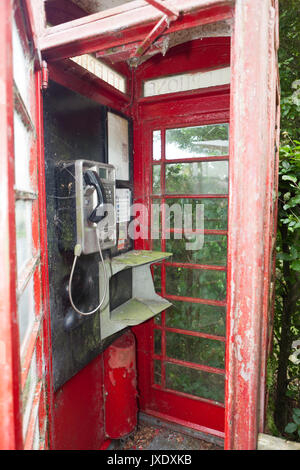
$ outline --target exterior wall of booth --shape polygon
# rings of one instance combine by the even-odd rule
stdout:
[[[278,163],[278,154],[274,155],[274,144],[279,135],[275,131],[275,124],[279,118],[278,103],[275,99],[278,82],[276,55],[278,47],[278,1],[266,0],[237,0],[220,2],[206,1],[201,3],[207,10],[201,12],[203,19],[213,4],[224,4],[224,11],[218,9],[219,17],[232,14],[232,7],[234,2],[234,32],[232,44],[231,121],[231,194],[237,200],[231,207],[229,216],[231,230],[229,236],[229,281],[232,287],[229,300],[230,314],[227,333],[227,373],[225,424],[225,449],[256,449],[258,431],[262,431],[263,421],[265,371],[267,348],[270,336],[270,306],[269,301],[275,233],[276,198],[272,199],[272,191],[276,191],[276,182]],[[2,214],[7,222],[1,236],[1,257],[4,261],[1,282],[2,313],[0,327],[1,351],[1,397],[0,418],[5,427],[1,442],[2,448],[21,448],[23,444],[20,434],[20,399],[18,343],[16,321],[15,235],[13,182],[14,178],[13,161],[13,125],[12,121],[13,95],[11,31],[12,0],[2,0],[0,13],[2,43],[8,46],[1,51],[0,71],[1,85],[1,134],[4,142],[1,174]],[[61,57],[65,57],[63,50],[70,46],[71,55],[81,51],[88,51],[92,41],[86,41],[90,24],[85,26],[85,33],[79,39],[76,35],[78,31],[75,27],[70,41],[63,27],[54,35],[43,38],[42,48],[46,57],[55,56],[57,50]],[[47,313],[47,259],[45,229],[45,204],[42,178],[39,182],[41,210],[42,254],[42,273],[44,285],[44,304]],[[51,411],[51,362],[48,357],[46,374],[49,380],[48,405]],[[69,385],[75,389],[87,377],[83,373]],[[90,445],[98,445],[102,438],[100,431],[98,437],[90,436]],[[86,371],[90,378],[95,370],[99,365],[96,360]],[[93,48],[96,50],[99,37],[95,23]],[[76,428],[84,411],[83,407],[73,422]],[[42,141],[39,145],[40,168],[43,168],[42,155]],[[65,421],[60,436],[70,433]],[[58,407],[61,422],[67,418],[62,409]],[[53,416],[50,411],[47,419],[51,431]],[[47,315],[45,321],[45,332],[49,328]],[[71,445],[80,445],[78,440],[74,439]],[[135,23],[132,22],[130,33],[134,32]],[[67,399],[69,391],[66,386],[64,392]],[[143,29],[137,39],[145,34]],[[252,177],[253,171],[258,177]],[[242,224],[243,232],[239,228]]]

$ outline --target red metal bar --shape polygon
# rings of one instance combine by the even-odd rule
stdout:
[[[35,349],[40,328],[40,323],[41,323],[38,319],[34,324],[34,325],[31,332],[27,342],[25,346],[25,354],[22,361],[21,380],[21,387],[23,391],[24,389],[25,385],[29,370],[30,370],[31,362]]]
[[[138,47],[134,54],[130,57],[133,58],[138,58],[142,56],[150,47],[155,41],[169,26],[170,21],[168,17],[168,16],[165,15],[154,27]]]
[[[78,55],[88,52],[97,52],[101,43],[101,50],[134,42],[142,41],[149,32],[149,28],[161,19],[161,12],[143,2],[137,1],[120,7],[91,15],[57,26],[47,28],[45,32],[39,39],[40,48],[45,57],[56,59]],[[185,0],[183,9],[181,0],[169,0],[169,6],[182,10],[182,14],[167,32],[179,31],[183,29],[231,18],[233,0]]]
[[[205,299],[196,298],[184,296],[179,296],[167,294],[163,295],[166,299],[173,300],[185,301],[189,302],[205,304],[209,305],[220,306],[226,306],[226,302],[224,301],[220,301]]]
[[[51,342],[50,319],[49,281],[48,272],[47,222],[46,213],[46,193],[44,177],[45,173],[44,146],[43,123],[43,109],[41,89],[41,72],[37,72],[35,79],[36,111],[36,130],[38,138],[37,143],[38,150],[37,151],[38,179],[38,190],[39,212],[40,229],[41,279],[42,293],[43,315],[42,325],[43,337],[43,352],[45,372],[45,390],[47,401],[46,405],[47,415],[47,433],[45,443],[46,448],[53,448],[53,384]]]
[[[133,42],[135,43],[126,44],[105,50],[98,51],[96,54],[96,58],[106,58],[114,64],[118,62],[125,61],[134,55],[140,45],[140,42]],[[150,46],[147,52],[147,56],[156,55],[159,51],[163,49],[165,42],[165,38],[161,38],[157,38],[154,45],[150,45]]]
[[[198,364],[187,361],[180,360],[167,356],[162,360],[169,362],[180,365],[197,370],[201,370],[207,372],[224,375],[225,371],[222,369],[217,368],[208,366],[202,364]]]
[[[0,450],[13,450],[22,448],[22,432],[19,375],[20,368],[19,349],[19,337],[17,315],[16,290],[16,252],[14,186],[14,143],[13,120],[13,75],[12,52],[12,26],[13,4],[12,0],[2,0],[0,4],[0,41],[3,46],[0,49],[0,139],[1,143],[0,176],[1,223],[0,240],[0,258],[1,262],[0,283],[0,424],[1,428],[0,437]]]
[[[163,2],[159,0],[145,0],[145,1],[159,10],[169,17],[172,21],[177,19],[178,18],[180,14],[179,10],[175,7],[170,5],[166,2]]]
[[[95,101],[120,111],[127,115],[129,114],[128,106],[129,102],[129,97],[120,92],[102,80],[95,77],[94,79],[88,72],[82,73],[82,68],[73,62],[72,68],[77,71],[74,74],[71,69],[65,66],[63,67],[57,64],[48,64],[49,68],[49,75],[51,79],[64,86],[82,94]]]
[[[183,158],[179,158],[167,159],[165,163],[167,164],[176,163],[191,163],[196,162],[215,161],[225,161],[229,159],[229,156],[219,156],[221,157],[213,156],[209,156],[207,157],[201,157]],[[153,164],[157,164],[159,162],[154,160]]]
[[[186,398],[202,402],[203,403],[207,403],[212,405],[216,405],[221,407],[224,408],[225,406],[223,403],[212,400],[206,398],[193,395],[184,392],[171,389],[167,388],[162,389],[169,393],[174,394],[180,397]],[[157,384],[153,384],[153,388],[162,390]]]
[[[246,450],[256,450],[260,407],[260,378],[262,343],[261,332],[265,327],[264,296],[267,295],[264,276],[269,264],[263,254],[268,247],[266,243],[266,209],[269,209],[269,160],[274,158],[274,148],[270,155],[269,141],[273,118],[269,116],[268,100],[275,99],[269,86],[270,69],[269,26],[272,11],[270,0],[236,0],[234,34],[232,44],[231,121],[230,137],[231,147],[229,224],[228,291],[228,308],[226,362],[226,392],[225,449]],[[245,115],[247,115],[247,125],[245,125]],[[251,37],[251,47],[248,46]]]
[[[163,330],[162,331],[162,351],[161,374],[161,385],[164,389],[166,382],[166,371],[165,367],[166,351],[166,333],[165,329],[166,323],[166,313],[162,311],[161,321]],[[162,296],[165,296],[166,292],[166,272],[164,260],[161,264],[161,288]],[[165,144],[166,138],[164,129],[161,129],[161,160],[162,164],[165,160]],[[163,194],[165,191],[165,173],[163,164],[161,166],[161,190]],[[161,225],[162,235],[166,234],[165,233],[165,207],[163,206],[161,216]],[[166,242],[163,236],[161,243],[162,252],[166,252]],[[162,202],[164,205],[165,201],[164,198],[162,198]],[[153,155],[150,156],[153,158]],[[151,191],[152,193],[152,186]]]
[[[188,269],[209,270],[221,271],[225,271],[227,270],[226,266],[205,265],[196,264],[192,263],[188,263],[172,262],[166,261],[165,264],[165,266],[177,267],[180,267]]]
[[[182,233],[180,234],[188,233],[201,233],[209,235],[222,235],[226,236],[228,233],[228,231],[227,230],[223,230],[203,229],[205,230],[197,229],[183,229],[185,230],[178,228],[170,228],[170,233]]]
[[[178,328],[174,328],[165,326],[165,330],[168,331],[181,334],[192,336],[209,339],[226,342],[226,337],[222,336],[213,335],[201,332],[191,330],[187,330]],[[162,330],[164,328],[160,325],[155,323],[153,324],[154,329],[158,329]]]
[[[28,36],[33,42],[36,69],[40,69],[42,65],[42,61],[41,54],[39,46],[39,39],[44,33],[46,22],[44,6],[44,0],[23,0],[23,4],[25,8],[25,16],[27,21],[28,27]]]
[[[39,254],[35,256],[28,260],[24,268],[21,273],[20,272],[18,278],[17,297],[19,298],[22,294],[25,289],[26,289],[27,285],[33,274],[40,260],[40,258]]]
[[[29,421],[26,435],[24,445],[24,450],[32,450],[33,446],[35,430],[37,425],[39,425],[38,420],[39,405],[42,397],[41,398],[42,392],[42,381],[40,380],[37,385],[34,394],[34,399],[32,405]]]
[[[171,199],[179,199],[177,198],[184,199],[189,199],[218,198],[224,198],[228,199],[228,194],[219,194],[221,195],[213,194],[175,194],[169,193],[171,194],[165,193],[160,194],[162,195],[151,195],[151,198],[156,199],[160,199],[164,198]]]
[[[206,434],[210,434],[219,437],[223,439],[224,437],[224,433],[220,431],[216,430],[203,426],[195,424],[193,422],[181,419],[175,418],[165,413],[154,411],[150,409],[145,409],[146,413],[157,418],[184,426]],[[168,392],[175,392],[172,390],[168,390]]]

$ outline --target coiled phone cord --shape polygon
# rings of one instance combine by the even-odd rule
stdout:
[[[83,312],[78,309],[74,304],[72,296],[72,285],[73,277],[77,259],[81,254],[82,249],[81,245],[77,244],[74,249],[74,258],[72,267],[69,280],[68,291],[69,295],[69,299],[74,310],[79,314],[85,316],[91,315],[100,309],[106,297],[108,283],[108,279],[107,272],[99,240],[100,234],[97,229],[97,242],[100,256],[104,272],[104,293],[100,303],[96,308],[89,312]]]

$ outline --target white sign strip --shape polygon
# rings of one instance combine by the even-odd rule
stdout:
[[[211,87],[228,84],[230,83],[230,67],[225,67],[225,68],[208,71],[168,76],[156,79],[150,80],[144,82],[144,97],[156,96],[164,94],[181,92],[191,90]]]

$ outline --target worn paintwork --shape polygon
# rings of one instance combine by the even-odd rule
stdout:
[[[106,419],[105,422],[105,430],[107,437],[118,439],[130,434],[135,428],[137,424],[137,387],[135,343],[135,339],[132,331],[128,331],[106,349],[103,355],[105,375],[104,376],[105,412]],[[118,411],[116,414],[116,403],[118,407]]]
[[[276,58],[278,43],[278,2],[271,0],[190,0],[184,4],[184,15],[171,26],[169,33],[234,17],[233,38],[231,46],[232,56],[231,120],[230,219],[228,295],[229,317],[227,333],[225,432],[225,449],[256,449],[258,430],[262,429],[264,421],[263,417],[266,352],[270,339],[270,321],[269,294],[271,271],[271,232],[274,240],[273,220],[276,216],[276,207],[269,211],[272,199],[270,195],[271,189],[277,190],[278,155],[274,162],[275,84],[277,79]],[[12,134],[12,94],[10,24],[8,20],[11,16],[12,0],[3,0],[1,4],[2,38],[7,47],[3,50],[0,68],[1,125],[4,147],[1,172],[2,212],[8,221],[7,230],[2,233],[3,276],[0,285],[4,323],[0,321],[0,356],[1,360],[0,411],[1,423],[5,428],[1,436],[1,445],[11,448],[21,447],[21,429],[18,411],[18,382],[16,320],[15,277],[12,270],[14,256],[14,235]],[[46,59],[55,59],[141,42],[162,15],[156,10],[140,1],[135,3],[136,12],[127,5],[119,7],[114,18],[98,12],[91,22],[89,17],[45,30],[41,20],[41,8],[35,8],[36,25],[30,29],[37,32],[35,44]],[[66,384],[64,391],[56,395],[55,428],[51,433],[50,440],[54,438],[53,448],[99,448],[105,440],[101,396],[101,355]],[[195,412],[206,418],[206,424],[200,430],[209,430],[211,420],[215,418],[215,435],[222,437],[223,419],[216,416],[212,404],[184,407],[185,397],[173,396],[172,409],[182,411],[181,417],[174,417],[168,402],[169,395],[155,391],[155,398],[168,405],[161,417],[193,428]],[[155,116],[155,102],[149,100],[143,109],[133,108],[137,155],[140,151],[143,135],[139,126],[145,116]],[[200,107],[207,118],[212,110],[215,119],[224,119],[226,103],[222,102],[223,110],[218,109],[217,101],[212,100],[213,109],[205,107],[205,99],[200,99]],[[141,201],[143,193],[142,167],[138,165],[135,171],[136,198]],[[136,73],[137,82],[131,82],[137,100],[141,95],[141,77],[149,78],[150,68],[143,74]],[[89,83],[90,76],[82,88],[82,92],[100,100],[96,84]],[[192,94],[187,94],[179,111],[194,114]],[[134,329],[143,345],[149,341],[147,328],[139,326]],[[182,54],[180,59],[188,71],[196,69],[193,59]],[[176,112],[167,96],[161,107],[161,114]],[[161,68],[160,73],[172,73],[178,64],[165,61],[166,69]],[[42,268],[46,291],[48,286],[46,258],[44,254]],[[133,94],[130,101],[123,100],[121,107],[129,111],[134,99]],[[146,403],[150,396],[146,386],[141,402]],[[170,4],[182,10],[182,2],[169,0]],[[46,374],[51,375],[51,358],[46,363]],[[147,368],[147,357],[141,357],[141,367]],[[45,217],[42,218],[41,232],[46,232]],[[59,72],[60,78],[65,74],[63,66]],[[270,182],[273,168],[276,180]],[[49,336],[46,324],[45,330],[47,345]],[[67,82],[73,76],[69,70]],[[87,400],[82,402],[82,390]],[[40,189],[44,183],[40,177]],[[279,114],[277,102],[277,124]],[[158,412],[149,410],[154,416]],[[5,70],[3,64],[9,64]]]
[[[268,0],[236,0],[234,34],[232,44],[232,61],[230,154],[231,158],[230,175],[230,197],[232,201],[229,211],[229,241],[228,292],[229,320],[227,326],[226,370],[226,398],[225,449],[255,449],[257,444],[258,425],[261,415],[260,393],[262,367],[266,367],[265,341],[263,337],[271,311],[263,300],[269,298],[270,281],[269,277],[270,263],[270,252],[269,235],[272,230],[269,215],[273,187],[271,182],[275,142],[271,137],[274,133],[276,117],[271,103],[276,101],[276,91],[271,77],[276,69],[274,32],[275,3]],[[264,364],[260,361],[264,356]],[[273,57],[270,61],[271,50]]]
[[[172,253],[160,252],[156,251],[138,250],[134,250],[129,252],[113,258],[112,263],[112,270],[118,269],[117,266],[120,265],[120,266],[124,265],[132,267],[150,263],[158,262],[168,257],[172,256]],[[116,266],[116,268],[113,267]]]

